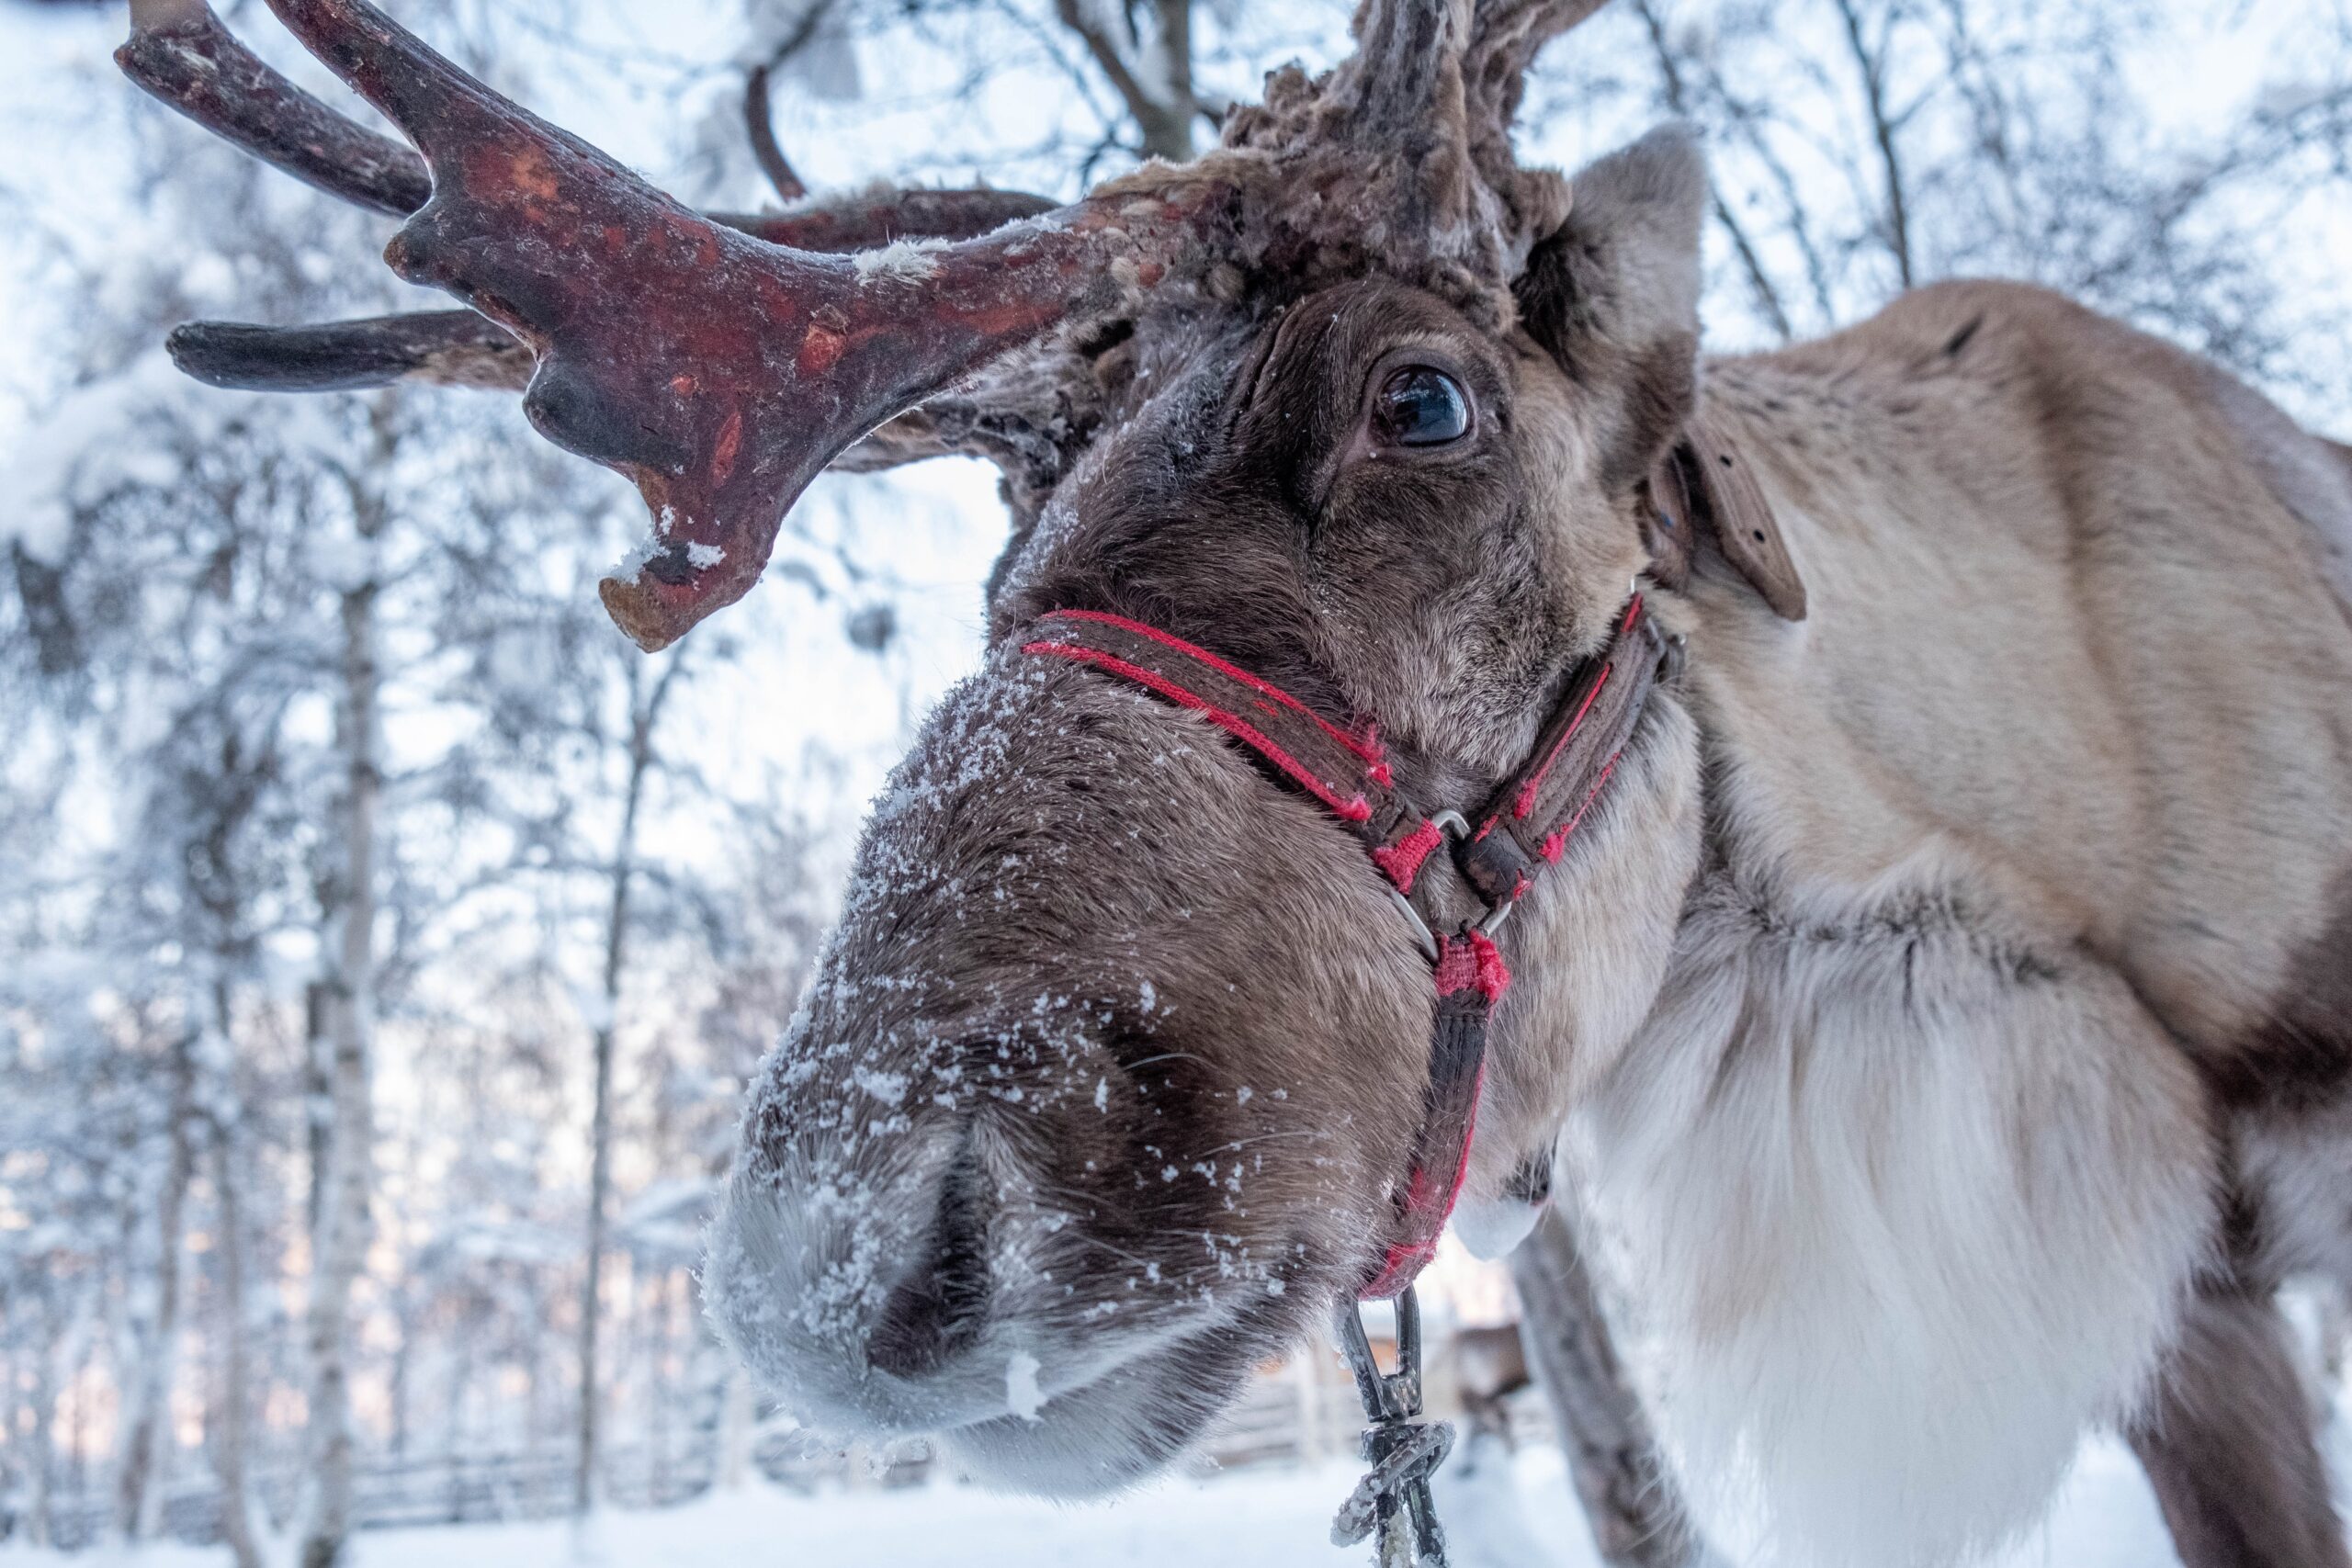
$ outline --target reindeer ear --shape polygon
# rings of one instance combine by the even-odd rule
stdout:
[[[1640,481],[1679,433],[1695,407],[1702,231],[1709,186],[1703,156],[1690,128],[1670,123],[1575,175],[1571,211],[1561,227],[1538,243],[1513,288],[1523,329],[1556,359],[1577,387],[1595,398],[1602,441],[1601,482],[1613,494]]]

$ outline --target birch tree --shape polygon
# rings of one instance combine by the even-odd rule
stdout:
[[[632,658],[621,666],[628,716],[622,749],[621,811],[608,867],[603,962],[590,1018],[594,1042],[594,1079],[585,1265],[580,1308],[579,1361],[580,1415],[573,1505],[575,1514],[585,1514],[593,1506],[598,1450],[602,1291],[612,1184],[613,1076],[617,1020],[632,930],[632,897],[638,878],[639,840],[649,785],[660,762],[657,734],[687,657],[680,649],[668,653],[654,669]]]

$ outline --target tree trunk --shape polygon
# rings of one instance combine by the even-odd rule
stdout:
[[[60,1381],[57,1375],[64,1333],[53,1294],[43,1299],[44,1336],[36,1359],[32,1390],[32,1424],[29,1439],[28,1544],[37,1549],[48,1546],[53,1538],[52,1495],[56,1458],[53,1427],[55,1409],[60,1396]]]
[[[251,1513],[247,1465],[250,1445],[250,1359],[246,1311],[242,1192],[232,1144],[233,1123],[215,1122],[211,1167],[218,1210],[219,1295],[215,1330],[220,1348],[220,1375],[213,1400],[210,1450],[220,1495],[220,1530],[237,1568],[260,1568],[262,1561]]]
[[[304,996],[305,1047],[302,1068],[304,1125],[309,1179],[305,1199],[304,1224],[313,1238],[320,1233],[328,1174],[328,1143],[332,1114],[331,987],[323,977],[308,983]]]
[[[592,1159],[587,1223],[585,1270],[579,1308],[579,1415],[572,1506],[575,1515],[585,1515],[593,1507],[598,1448],[600,1299],[603,1280],[602,1263],[606,1234],[606,1202],[610,1181],[610,1095],[615,1034],[609,1018],[594,1033],[594,1084],[592,1122]],[[616,878],[614,904],[616,910],[625,905],[625,893]],[[606,987],[605,1006],[612,1006],[612,987]]]
[[[345,776],[340,827],[345,854],[339,877],[327,901],[334,953],[326,990],[328,1119],[324,1129],[322,1167],[316,1174],[317,1214],[306,1328],[313,1380],[309,1421],[311,1507],[300,1552],[300,1568],[338,1568],[352,1528],[354,1447],[349,1383],[352,1298],[369,1243],[373,1156],[371,1042],[375,1010],[375,845],[381,784],[378,592],[372,563],[367,580],[343,589],[340,734]],[[357,534],[368,550],[382,533],[385,508],[363,477],[351,483]],[[379,403],[375,417],[377,466],[390,455],[390,407]]]
[[[118,1477],[117,1528],[126,1540],[138,1540],[154,1532],[174,1439],[169,1405],[175,1368],[180,1300],[180,1255],[186,1195],[193,1174],[193,1097],[197,1032],[185,1027],[172,1050],[167,1162],[159,1202],[153,1320],[144,1350],[130,1390],[121,1467]]]
[[[1200,111],[1193,88],[1190,23],[1192,0],[1151,0],[1148,35],[1135,23],[1132,10],[1125,28],[1083,0],[1056,0],[1056,14],[1060,22],[1079,36],[1133,117],[1140,133],[1142,154],[1175,164],[1189,162],[1193,154],[1193,122]]]
[[[398,1342],[394,1348],[388,1393],[390,1425],[389,1452],[395,1461],[405,1459],[409,1448],[410,1429],[409,1411],[411,1371],[415,1338],[414,1313],[411,1291],[403,1287],[396,1300]]]
[[[1662,1465],[1645,1416],[1616,1352],[1572,1222],[1555,1201],[1510,1260],[1522,1311],[1521,1330],[1530,1368],[1547,1396],[1598,1554],[1611,1568],[1692,1568],[1716,1560],[1685,1518],[1672,1478]]]
[[[715,1469],[718,1487],[729,1491],[741,1490],[747,1478],[756,1416],[754,1392],[750,1375],[729,1355],[727,1359],[718,1434],[718,1458]]]
[[[682,663],[674,652],[649,694],[643,693],[641,664],[627,666],[631,714],[624,808],[613,856],[599,1013],[594,1033],[594,1076],[591,1132],[592,1154],[584,1276],[579,1312],[579,1421],[573,1495],[574,1516],[583,1516],[594,1506],[598,1443],[600,1303],[610,1185],[611,1122],[610,1100],[618,1000],[626,962],[636,839],[645,787],[654,760],[653,733]]]
[[[1159,51],[1165,65],[1166,101],[1153,105],[1155,112],[1140,115],[1144,154],[1175,164],[1189,162],[1194,154],[1193,121],[1198,112],[1193,89],[1190,27],[1192,0],[1156,0]]]

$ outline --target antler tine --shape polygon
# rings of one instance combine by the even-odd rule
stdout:
[[[266,163],[333,196],[393,216],[402,218],[425,203],[432,188],[424,162],[411,149],[356,124],[288,80],[245,48],[219,20],[203,0],[131,0],[132,35],[114,54],[120,70],[143,90]]]
[[[1403,174],[1395,190],[1431,238],[1436,257],[1492,284],[1516,276],[1533,240],[1556,228],[1567,208],[1566,184],[1551,171],[1520,169],[1510,144],[1510,128],[1523,90],[1523,75],[1541,46],[1594,13],[1605,0],[1363,0],[1354,20],[1359,52],[1335,74],[1349,141],[1382,150]]]
[[[423,312],[291,327],[198,321],[174,330],[166,344],[177,367],[198,380],[231,389],[296,392],[363,389],[404,381],[522,391],[536,364],[530,350],[503,328],[472,310]],[[784,215],[711,215],[711,220],[773,243],[817,252],[854,253],[909,240],[975,238],[1013,220],[1049,213],[1056,204],[1043,197],[1008,190],[884,190]]]
[[[217,321],[193,321],[173,331],[165,345],[178,369],[201,382],[232,389],[304,392],[363,389],[405,380],[521,391],[527,386],[535,365],[530,350],[502,327],[469,310],[414,313],[295,327],[280,327]]]
[[[526,412],[550,440],[628,473],[657,517],[654,539],[601,588],[614,619],[646,649],[660,648],[756,582],[787,505],[831,458],[869,430],[1075,311],[1108,309],[1208,265],[1203,240],[1229,227],[1230,185],[1198,169],[1119,184],[1072,208],[963,243],[914,243],[850,259],[765,243],[683,208],[597,151],[492,93],[362,0],[271,0],[272,8],[311,51],[389,116],[418,146],[432,175],[432,197],[386,248],[401,276],[444,288],[514,333],[537,356]]]
[[[1606,0],[1480,0],[1463,62],[1464,108],[1470,156],[1486,186],[1500,198],[1496,225],[1514,275],[1531,247],[1566,220],[1571,196],[1565,178],[1554,171],[1521,168],[1511,146],[1510,130],[1521,102],[1528,69],[1545,44],[1588,19]]]
[[[1355,54],[1333,72],[1329,93],[1339,139],[1385,165],[1391,173],[1387,198],[1404,231],[1425,237],[1431,283],[1445,285],[1474,278],[1497,287],[1513,272],[1498,191],[1476,151],[1479,138],[1468,112],[1464,65],[1477,17],[1471,0],[1362,0],[1351,27],[1358,43]]]
[[[1544,44],[1585,21],[1605,4],[1607,0],[1482,0],[1475,17],[1464,64],[1465,88],[1471,98],[1474,121],[1505,135],[1521,99],[1525,73]]]
[[[1432,120],[1442,115],[1446,79],[1466,39],[1470,15],[1470,0],[1363,0],[1352,23],[1358,51],[1340,71],[1346,77],[1351,129],[1357,140],[1368,134],[1385,140],[1428,140]]]

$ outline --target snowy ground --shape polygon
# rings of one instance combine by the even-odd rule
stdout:
[[[1369,1562],[1368,1548],[1341,1551],[1328,1545],[1329,1517],[1356,1479],[1350,1467],[1257,1471],[1199,1482],[1175,1481],[1113,1504],[1069,1508],[945,1484],[916,1490],[847,1492],[807,1499],[760,1485],[668,1511],[601,1515],[582,1540],[562,1524],[377,1532],[361,1537],[355,1568],[898,1568],[943,1563],[1002,1568],[1299,1568]],[[1442,1477],[1440,1507],[1453,1542],[1456,1568],[1593,1568],[1595,1559],[1571,1499],[1557,1450],[1523,1450],[1510,1466],[1487,1465]],[[2176,1562],[2146,1487],[2128,1453],[2111,1442],[2088,1446],[2048,1523],[2001,1562],[2001,1568],[2165,1568]],[[96,1552],[71,1558],[0,1548],[0,1568],[116,1568],[122,1555]],[[224,1568],[225,1553],[163,1547],[127,1560],[138,1568]]]

